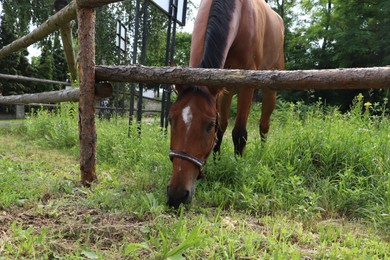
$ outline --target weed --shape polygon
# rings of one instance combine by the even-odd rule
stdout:
[[[132,243],[127,245],[125,249],[125,256],[140,257],[140,255],[135,253],[140,249],[146,250],[150,253],[154,255],[153,258],[156,259],[186,259],[182,256],[186,250],[193,248],[201,244],[202,240],[207,236],[201,233],[200,226],[192,227],[192,231],[188,231],[187,226],[187,222],[184,217],[183,212],[183,206],[180,211],[180,214],[177,222],[173,224],[172,223],[170,229],[165,226],[161,226],[158,230],[158,237],[150,236],[148,241],[144,243]],[[174,231],[172,235],[172,230]]]

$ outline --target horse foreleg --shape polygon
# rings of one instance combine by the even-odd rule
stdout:
[[[223,91],[222,93],[218,95],[217,103],[217,107],[219,114],[219,126],[217,130],[217,141],[214,148],[214,159],[216,155],[220,153],[220,147],[222,142],[223,136],[227,128],[230,114],[230,109],[233,93],[233,91]]]
[[[246,127],[251,105],[254,92],[254,88],[246,89],[240,89],[238,92],[237,110],[237,114],[234,129],[233,127],[232,135],[234,146],[235,154],[242,156],[243,151],[245,147],[247,140],[247,132]]]
[[[262,91],[262,110],[261,117],[259,123],[259,127],[261,139],[264,141],[265,137],[269,130],[270,124],[270,118],[276,104],[276,91],[266,88],[265,87]]]

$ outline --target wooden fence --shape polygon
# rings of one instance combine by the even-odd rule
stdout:
[[[320,70],[298,71],[255,71],[233,70],[201,69],[177,67],[116,66],[95,66],[95,21],[96,17],[95,8],[109,3],[118,2],[118,0],[73,0],[70,4],[51,17],[39,27],[27,35],[17,40],[0,50],[0,59],[12,53],[28,46],[42,39],[51,33],[63,27],[77,16],[78,22],[78,40],[79,46],[78,51],[78,72],[80,84],[80,89],[73,94],[77,96],[79,101],[79,129],[80,151],[80,163],[81,181],[84,185],[88,185],[97,179],[95,170],[96,162],[96,139],[95,114],[95,95],[97,86],[94,82],[103,81],[185,84],[190,83],[214,86],[227,86],[231,85],[239,87],[256,86],[261,87],[270,87],[276,89],[353,89],[390,88],[390,67],[359,69]],[[18,96],[12,101],[12,97],[0,97],[0,103],[21,101],[24,97]],[[62,93],[55,101],[69,101],[68,94]],[[40,102],[36,98],[33,102]]]

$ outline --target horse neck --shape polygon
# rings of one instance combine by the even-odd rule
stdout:
[[[203,0],[200,7],[195,23],[193,32],[191,49],[190,66],[204,68],[222,68],[224,65],[230,48],[237,34],[239,23],[241,16],[242,1],[238,0],[229,1],[219,0]]]

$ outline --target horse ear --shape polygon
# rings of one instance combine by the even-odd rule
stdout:
[[[185,88],[185,85],[175,84],[177,85],[173,85],[173,89],[176,93],[177,94],[179,95]]]

